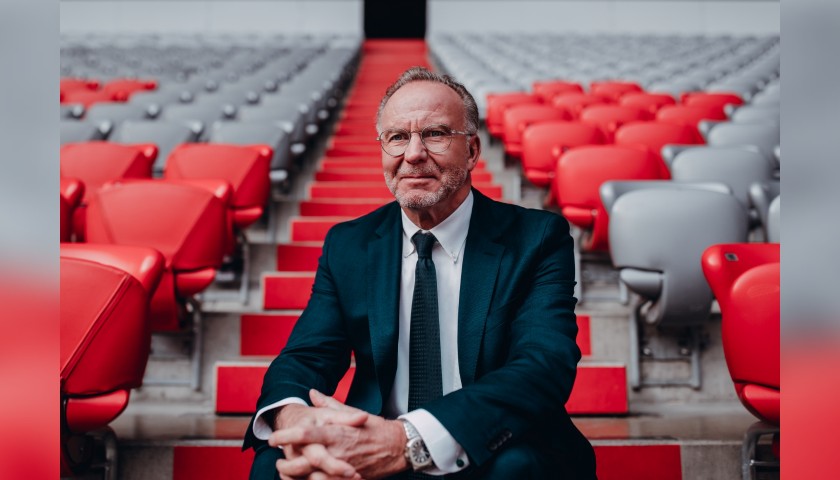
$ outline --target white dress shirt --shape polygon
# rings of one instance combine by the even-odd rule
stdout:
[[[416,249],[410,238],[420,229],[401,211],[403,231],[401,276],[399,310],[399,329],[396,373],[391,393],[384,406],[384,415],[390,418],[401,417],[414,425],[427,447],[435,466],[423,473],[438,475],[456,472],[468,466],[469,460],[463,449],[436,418],[424,409],[407,412],[409,375],[409,348],[411,313],[417,256]],[[439,242],[433,246],[432,256],[436,272],[440,329],[442,381],[442,393],[446,395],[462,387],[459,370],[458,351],[458,316],[461,276],[465,246],[474,201],[472,191],[467,198],[449,217],[429,231]],[[253,425],[255,437],[266,440],[273,429],[261,416],[268,411],[292,403],[307,404],[303,399],[292,397],[260,409]]]

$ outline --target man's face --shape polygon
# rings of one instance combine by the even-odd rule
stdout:
[[[419,134],[411,134],[404,155],[394,157],[382,151],[382,161],[386,184],[402,207],[416,209],[428,208],[453,199],[453,193],[469,190],[469,172],[474,168],[477,157],[474,136],[454,135],[448,149],[440,153],[431,153],[424,147]],[[425,81],[417,81],[405,85],[395,92],[388,101],[382,112],[379,125],[380,131],[399,129],[407,131],[419,131],[430,125],[448,125],[452,130],[465,131],[465,116],[463,102],[455,91],[443,84]]]

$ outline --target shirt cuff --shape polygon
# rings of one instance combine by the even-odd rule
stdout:
[[[423,409],[418,409],[398,417],[411,423],[417,430],[424,442],[434,463],[434,467],[422,472],[433,475],[442,475],[457,472],[469,467],[469,460],[465,451],[455,440],[441,423],[430,413]]]
[[[283,406],[291,404],[299,404],[305,406],[309,405],[302,399],[298,397],[289,397],[275,403],[267,406],[258,411],[252,426],[253,432],[256,438],[262,440],[267,440],[274,430],[273,426],[268,424],[266,420],[263,417],[264,414],[272,410],[277,409]]]

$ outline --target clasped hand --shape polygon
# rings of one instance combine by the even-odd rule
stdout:
[[[386,419],[343,404],[313,389],[309,392],[313,407],[294,404],[283,406],[275,421],[275,430],[267,440],[272,447],[282,447],[286,458],[277,461],[276,468],[282,480],[304,479],[313,480],[349,479],[359,480],[366,479],[372,480],[385,477],[406,469],[408,466],[403,453],[406,440],[404,430],[399,421]]]

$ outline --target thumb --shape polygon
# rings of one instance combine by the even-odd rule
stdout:
[[[331,397],[327,396],[312,388],[310,391],[310,396],[313,406],[324,409],[323,412],[331,423],[337,423],[346,425],[359,427],[365,424],[368,416],[367,412],[348,406],[338,401]]]

